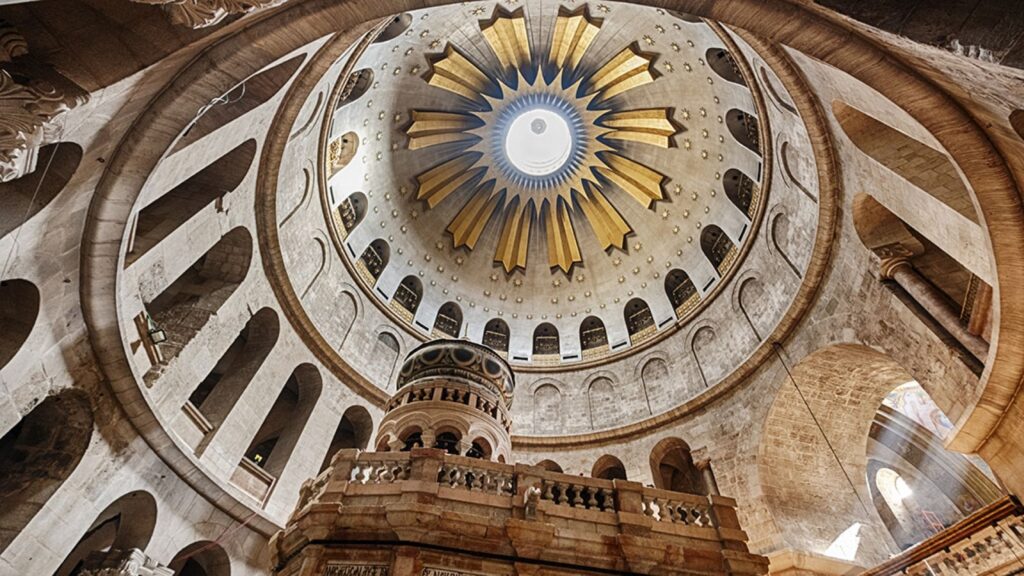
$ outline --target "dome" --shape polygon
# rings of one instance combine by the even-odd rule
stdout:
[[[333,534],[317,544],[343,564],[304,566],[319,573],[386,570],[388,548],[405,536],[368,526],[383,547],[351,564],[332,543],[366,543],[346,531],[365,503],[381,526],[393,511],[436,501],[401,518],[410,531],[428,517],[448,523],[430,539],[441,552],[509,560],[513,545],[528,543],[523,566],[564,571],[576,559],[605,573],[720,570],[719,563],[671,542],[751,551],[744,571],[784,574],[808,565],[824,573],[913,574],[939,564],[968,574],[981,571],[976,546],[986,543],[992,573],[1014,562],[999,535],[1022,531],[1016,496],[1023,492],[1024,306],[1020,252],[1024,242],[1024,104],[1020,97],[1021,26],[1011,10],[829,0],[615,1],[179,0],[12,0],[0,6],[0,488],[0,572],[65,575],[123,567],[144,574],[256,576],[302,560],[307,541],[292,531],[310,510]],[[611,533],[635,536],[650,527],[658,546],[607,547]],[[526,528],[491,541],[499,517]],[[493,574],[483,563],[442,568]],[[443,519],[456,510],[472,530]],[[555,529],[556,545],[532,546]]]

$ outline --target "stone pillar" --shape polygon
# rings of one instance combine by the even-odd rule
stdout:
[[[960,321],[958,312],[949,303],[945,295],[915,270],[908,259],[901,257],[896,257],[883,260],[881,266],[882,278],[893,280],[920,305],[951,335],[974,356],[984,363],[987,358],[989,345],[981,338],[971,333]]]
[[[720,496],[720,493],[714,473],[709,459],[702,459],[694,463],[697,469],[700,471],[704,487],[708,495]]]
[[[112,549],[105,552],[94,551],[87,556],[76,576],[173,576],[174,572],[170,568],[160,565],[154,560],[148,557],[140,549],[132,549],[126,550]]]

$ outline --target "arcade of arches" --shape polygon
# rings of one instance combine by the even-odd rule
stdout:
[[[1014,0],[862,3],[850,0],[563,0],[423,0],[11,0],[0,12],[0,574],[247,575],[286,573],[278,534],[336,471],[342,454],[379,454],[383,462],[480,460],[564,487],[516,487],[515,502],[585,499],[572,477],[585,477],[598,515],[634,489],[651,496],[640,522],[690,522],[670,501],[732,501],[750,553],[772,574],[1009,574],[1024,570],[1024,390],[1024,33],[1024,20]],[[440,339],[491,349],[514,376],[515,390],[430,389],[405,373],[424,344]],[[444,468],[439,480],[475,488],[455,471]],[[656,573],[634,565],[606,572]],[[702,574],[749,573],[705,566]]]

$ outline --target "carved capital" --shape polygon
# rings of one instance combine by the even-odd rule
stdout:
[[[912,267],[910,260],[906,257],[902,256],[896,256],[883,259],[880,264],[880,272],[883,279],[889,280],[893,279],[897,270],[903,266]]]
[[[168,14],[173,23],[195,29],[211,26],[220,22],[228,16],[239,15],[272,7],[282,3],[286,0],[131,0],[139,3],[161,5]]]
[[[6,22],[0,21],[0,182],[9,182],[35,170],[38,147],[61,139],[64,124],[57,119],[64,113],[88,100],[88,94],[52,68],[40,63],[29,56],[24,38]]]
[[[91,552],[84,562],[80,571],[76,573],[80,576],[173,576],[173,571],[145,555],[141,550],[135,549],[124,550],[112,549],[105,552]]]
[[[10,62],[17,58],[24,56],[28,54],[28,46],[24,37],[12,24],[5,20],[0,19],[0,62]]]

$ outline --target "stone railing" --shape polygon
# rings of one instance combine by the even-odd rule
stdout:
[[[467,458],[446,456],[440,467],[437,477],[438,484],[452,488],[460,488],[472,491],[509,496],[516,495],[516,479],[511,470],[497,470],[492,467],[484,467],[464,462]]]
[[[711,525],[711,509],[708,500],[698,496],[673,492],[664,490],[645,488],[642,499],[644,514],[650,518],[663,522],[705,527]]]
[[[890,576],[900,574],[911,576],[991,576],[1020,573],[1024,568],[1024,509],[1014,497],[1005,497],[986,506],[966,518],[871,569],[863,572],[862,576]]]
[[[480,389],[469,385],[450,381],[438,380],[433,380],[420,384],[413,384],[407,385],[393,396],[385,408],[385,413],[389,413],[397,408],[418,402],[431,401],[440,401],[451,402],[466,405],[486,415],[497,422],[508,432],[511,427],[511,420],[503,402],[496,397],[486,394],[482,394]]]
[[[598,479],[552,472],[536,466],[502,463],[447,454],[443,450],[426,448],[403,452],[366,453],[347,448],[336,453],[326,471],[303,485],[298,507],[284,530],[271,540],[273,562],[281,574],[308,547],[326,546],[333,554],[353,542],[401,542],[430,555],[429,549],[456,548],[464,555],[482,555],[499,564],[524,560],[533,564],[575,568],[557,574],[573,574],[594,569],[610,573],[719,574],[753,575],[767,573],[767,559],[749,552],[735,512],[736,502],[726,497],[686,494],[647,487],[632,481]],[[314,564],[308,564],[309,574],[318,574]]]

